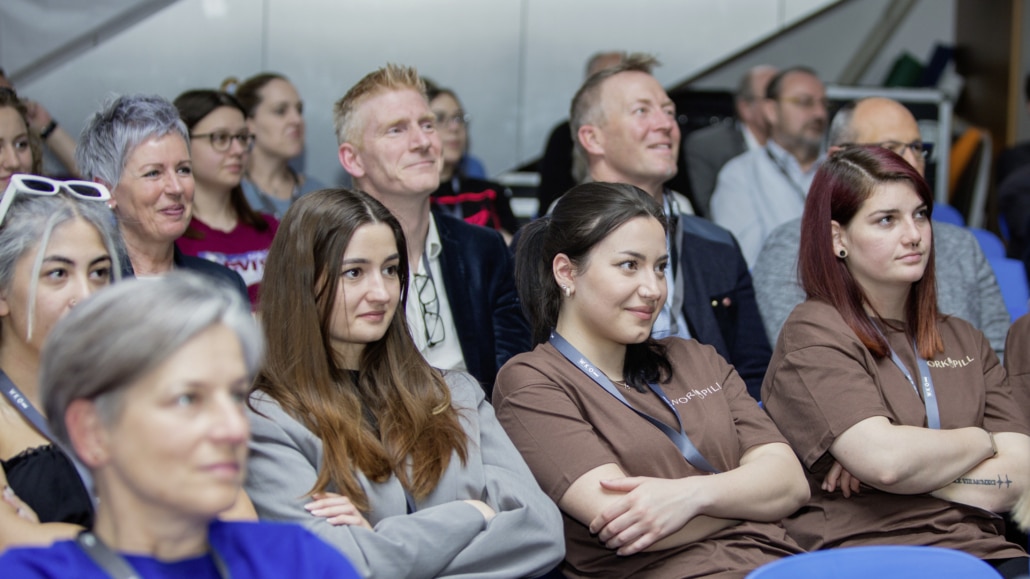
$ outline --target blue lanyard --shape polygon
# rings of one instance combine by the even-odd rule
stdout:
[[[40,413],[14,384],[2,369],[0,371],[0,388],[11,403],[41,434],[49,440],[67,456],[77,471],[82,482],[95,507],[96,501],[93,490],[93,485],[91,473],[80,461],[76,459],[73,453],[67,451],[54,438],[44,418]]]
[[[695,467],[710,473],[719,473],[701,454],[685,433],[679,413],[657,383],[648,383],[649,387],[674,414],[677,422],[678,431],[655,418],[633,407],[612,383],[608,377],[589,362],[579,351],[556,332],[552,330],[549,341],[562,355],[576,366],[595,382],[622,403],[663,432],[678,448],[685,459]]]
[[[917,394],[921,396],[925,407],[928,427],[932,429],[940,429],[941,425],[938,405],[933,382],[927,360],[920,353],[917,345],[913,339],[913,349],[916,357],[920,380],[918,384],[898,355],[890,345],[885,335],[881,332],[890,349],[891,358],[894,363],[904,375]]]

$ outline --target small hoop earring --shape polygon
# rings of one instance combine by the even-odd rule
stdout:
[[[560,285],[561,289],[563,293],[566,298],[570,298],[572,294],[571,290],[568,286],[564,285]]]
[[[842,257],[842,259],[847,257],[847,252],[845,249],[841,249],[838,254],[841,259]]]

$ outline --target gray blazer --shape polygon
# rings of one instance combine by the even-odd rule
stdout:
[[[463,466],[455,454],[433,493],[417,503],[415,513],[408,514],[404,491],[395,476],[382,483],[373,483],[357,472],[372,509],[365,516],[374,529],[332,525],[302,508],[322,466],[323,442],[261,391],[253,394],[250,401],[261,415],[250,411],[252,434],[246,489],[261,519],[298,523],[343,553],[363,577],[406,578],[464,576],[510,578],[539,575],[556,566],[564,556],[563,522],[557,506],[541,491],[527,466],[499,424],[477,381],[466,373],[448,372],[445,376],[469,440],[467,464]],[[487,525],[479,512],[462,499],[481,499],[498,513]]]
[[[1004,345],[1010,322],[1010,318],[992,269],[974,236],[966,229],[933,220],[936,266],[938,307],[941,313],[964,319],[982,332],[1000,358],[1004,352]],[[796,305],[806,300],[797,275],[797,262],[800,243],[800,219],[795,219],[776,228],[767,238],[752,272],[756,298],[770,343],[775,344],[783,324]]]

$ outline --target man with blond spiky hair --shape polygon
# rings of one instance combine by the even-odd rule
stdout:
[[[353,178],[356,187],[379,199],[399,220],[406,236],[411,272],[405,315],[417,346],[431,365],[443,369],[467,370],[481,382],[489,397],[498,368],[512,356],[530,349],[529,328],[521,312],[514,284],[511,255],[499,233],[430,210],[430,194],[438,188],[442,161],[441,144],[423,82],[414,68],[390,64],[363,77],[333,106],[340,164]]]

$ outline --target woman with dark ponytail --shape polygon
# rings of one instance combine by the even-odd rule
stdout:
[[[800,464],[776,428],[748,394],[743,380],[711,347],[678,338],[652,340],[651,327],[667,296],[665,269],[669,260],[663,210],[646,192],[624,184],[590,183],[573,188],[561,198],[551,216],[524,227],[517,251],[515,281],[537,345],[533,351],[514,357],[499,373],[493,397],[498,416],[543,488],[564,512],[567,554],[562,570],[566,576],[740,577],[762,564],[800,551],[776,522],[802,505],[809,495]]]

